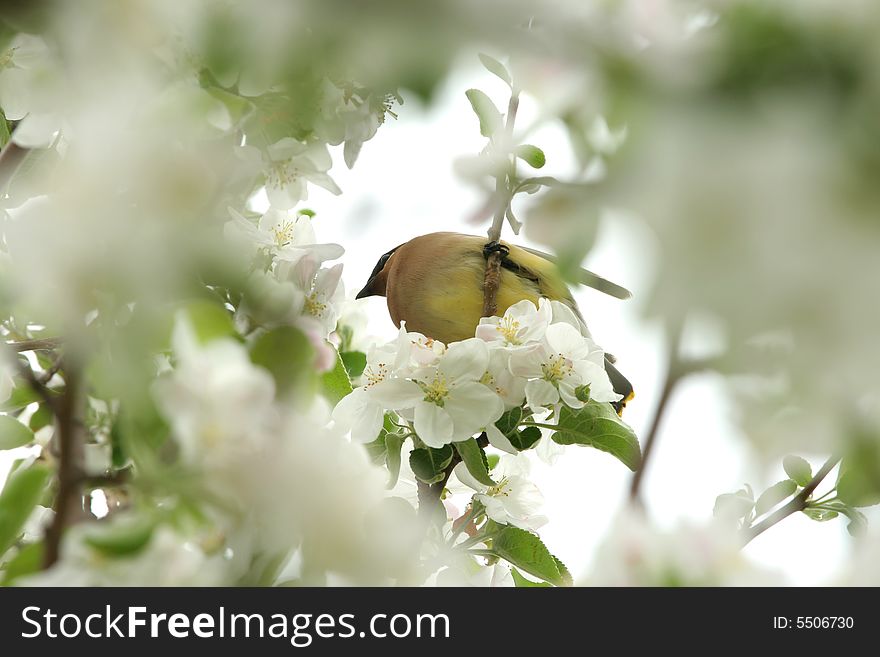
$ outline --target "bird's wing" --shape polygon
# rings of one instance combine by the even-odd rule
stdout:
[[[580,276],[578,282],[582,284],[614,297],[620,299],[625,300],[631,298],[632,294],[629,290],[598,275],[584,268],[579,268]],[[529,247],[519,246],[524,250],[549,261],[555,264],[559,260],[554,256]]]

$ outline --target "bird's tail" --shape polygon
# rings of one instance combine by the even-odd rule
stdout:
[[[614,365],[614,361],[612,356],[605,354],[605,369],[612,384],[613,389],[616,393],[621,395],[622,399],[611,404],[620,416],[627,403],[634,398],[634,390],[632,384],[620,372]]]

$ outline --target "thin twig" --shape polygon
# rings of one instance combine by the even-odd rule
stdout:
[[[62,342],[61,338],[55,337],[49,338],[6,342],[5,345],[14,351],[19,353],[28,351],[47,350],[53,350],[58,348]]]
[[[656,409],[645,440],[641,462],[633,477],[630,488],[630,501],[636,504],[641,504],[640,495],[640,489],[643,482],[648,463],[650,459],[666,412],[673,392],[685,374],[686,370],[683,366],[679,358],[681,335],[681,328],[677,327],[671,331],[668,348],[668,360],[667,373]]]
[[[837,465],[842,458],[834,456],[828,460],[812,479],[792,500],[757,524],[753,526],[743,530],[743,545],[747,544],[761,534],[789,516],[806,509],[812,494],[815,490]]]

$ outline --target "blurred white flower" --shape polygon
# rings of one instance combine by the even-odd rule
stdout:
[[[88,544],[85,539],[89,531],[95,531],[96,524],[87,523],[75,526],[66,533],[59,562],[48,570],[16,580],[19,585],[47,587],[62,586],[102,587],[107,586],[217,586],[232,584],[223,559],[219,555],[208,556],[195,544],[166,527],[156,528],[148,545],[132,556],[109,556]]]
[[[507,410],[520,406],[524,400],[526,380],[519,376],[514,375],[510,370],[510,353],[508,349],[500,347],[493,347],[490,343],[489,350],[489,362],[486,372],[480,381],[501,398]]]
[[[544,502],[543,496],[538,488],[529,480],[530,469],[528,458],[524,455],[520,454],[515,456],[507,455],[501,457],[498,464],[492,471],[492,478],[499,483],[494,486],[488,486],[477,481],[468,471],[465,463],[459,463],[454,470],[456,477],[464,484],[478,492],[473,497],[484,505],[488,517],[501,524],[509,524],[527,530],[536,530],[547,523],[547,517],[537,514]]]
[[[341,280],[343,265],[339,264],[329,268],[321,268],[318,259],[309,254],[296,262],[279,262],[276,268],[276,275],[279,280],[293,282],[305,295],[303,313],[319,322],[325,339],[335,330],[341,306],[345,299],[344,287]]]
[[[240,156],[250,165],[256,169],[263,171],[266,177],[266,192],[272,207],[281,210],[287,210],[309,197],[307,183],[315,184],[337,195],[342,192],[327,172],[333,164],[326,144],[319,142],[301,142],[287,136],[271,145],[263,152],[252,146],[244,146],[239,149]]]
[[[605,541],[599,548],[591,572],[578,583],[593,586],[746,586],[782,584],[778,576],[755,567],[743,556],[741,538],[734,528],[720,524],[704,526],[682,525],[671,531],[665,531],[652,526],[640,509],[629,508],[620,514]]]
[[[341,257],[344,253],[344,248],[337,244],[318,244],[309,216],[301,215],[295,218],[291,217],[288,212],[272,208],[262,215],[257,225],[255,225],[231,207],[228,210],[233,219],[224,226],[227,232],[239,233],[249,239],[256,245],[269,248],[273,256],[280,260],[296,263],[303,257],[311,254],[319,263]]]
[[[208,468],[223,467],[251,453],[260,428],[271,419],[275,388],[273,379],[267,371],[254,365],[242,345],[230,339],[216,339],[205,345],[200,344],[188,320],[180,314],[175,324],[173,336],[173,346],[176,363],[172,373],[156,381],[154,391],[157,402],[171,425],[180,448],[183,460],[187,463]]]

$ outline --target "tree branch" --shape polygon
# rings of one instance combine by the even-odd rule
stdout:
[[[5,345],[14,351],[19,353],[28,351],[45,350],[53,350],[61,346],[62,341],[61,338],[53,337],[49,338],[6,342]]]
[[[840,461],[841,457],[833,456],[828,460],[807,485],[792,500],[757,524],[743,531],[743,547],[764,532],[788,517],[807,508],[809,499],[815,490],[837,465]]]
[[[662,389],[644,444],[641,462],[632,479],[629,494],[631,502],[641,505],[640,490],[649,461],[652,455],[659,431],[667,410],[670,399],[682,376],[679,358],[681,335],[681,329],[677,328],[671,333],[667,348],[667,374]]]
[[[65,393],[61,398],[56,417],[59,449],[58,486],[54,508],[54,518],[45,535],[44,568],[48,568],[55,564],[59,558],[61,541],[65,530],[81,502],[80,489],[82,481],[82,445],[79,439],[76,417],[79,395],[79,378],[74,368],[69,367],[65,369]]]

